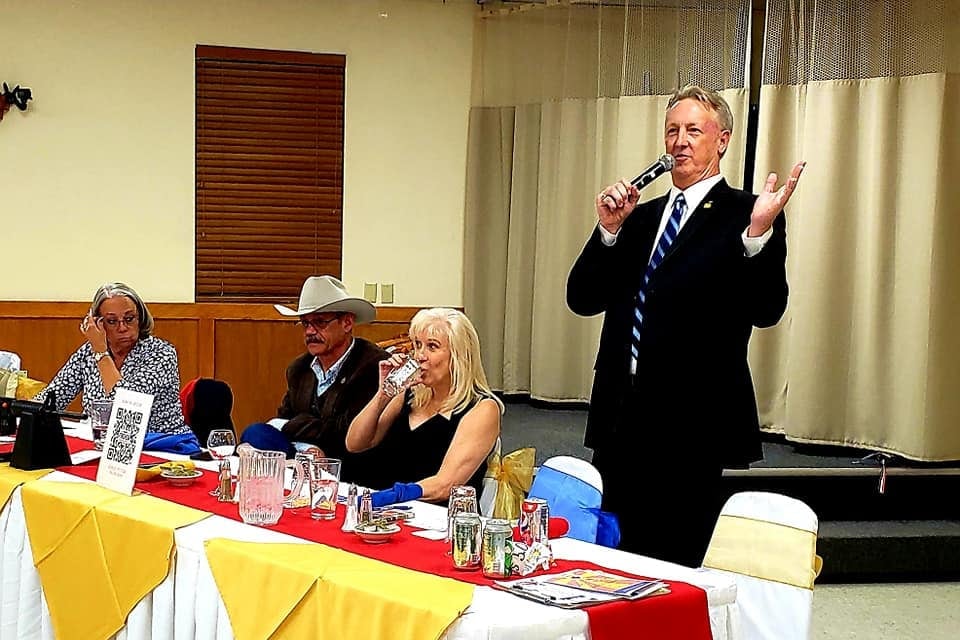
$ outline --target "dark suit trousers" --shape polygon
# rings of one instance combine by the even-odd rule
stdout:
[[[603,509],[617,514],[622,529],[619,549],[692,567],[700,566],[722,504],[720,488],[722,465],[712,448],[699,441],[690,428],[674,424],[651,424],[659,420],[669,420],[669,412],[663,412],[664,418],[650,418],[651,411],[635,393],[628,392],[619,415],[617,430],[609,440],[596,447],[593,461],[604,479]]]

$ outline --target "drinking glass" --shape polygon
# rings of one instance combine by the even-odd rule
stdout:
[[[233,430],[229,429],[215,429],[210,431],[207,441],[207,448],[212,458],[216,460],[221,460],[233,454],[236,446],[236,439]],[[219,496],[219,486],[218,486],[208,493],[212,496]]]
[[[294,472],[291,481],[291,486],[299,486],[300,490],[296,493],[291,490],[285,497],[283,507],[285,508],[294,509],[311,506],[311,491],[312,491],[310,479],[311,475],[310,463],[316,458],[321,456],[315,455],[311,452],[305,451],[296,453],[292,467]],[[300,482],[297,484],[297,476],[300,475]]]
[[[390,372],[386,377],[383,384],[383,388],[386,394],[391,397],[395,396],[402,391],[407,388],[409,381],[419,372],[419,362],[409,354],[401,366]]]
[[[113,401],[108,399],[94,399],[91,403],[90,412],[91,424],[93,436],[94,449],[98,451],[103,450],[106,435],[109,425],[112,409]]]
[[[478,513],[476,490],[474,487],[466,485],[455,485],[451,490],[448,506],[448,525],[446,538],[446,542],[450,543],[453,530],[453,520],[456,515],[460,513]]]
[[[334,519],[336,512],[341,460],[332,458],[315,458],[308,463],[310,470],[309,476],[311,500],[311,518],[317,520],[329,520]]]

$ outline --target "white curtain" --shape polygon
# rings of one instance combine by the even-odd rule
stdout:
[[[795,440],[852,445],[897,453],[918,460],[960,460],[960,333],[953,324],[960,316],[960,99],[960,13],[957,0],[895,0],[841,3],[810,0],[768,0],[755,191],[768,170],[786,171],[800,157],[810,163],[788,208],[788,274],[792,293],[786,318],[775,328],[753,334],[751,360],[763,424]]]
[[[471,111],[466,199],[464,283],[465,309],[480,333],[484,365],[493,386],[508,392],[527,392],[540,399],[584,401],[589,395],[601,319],[574,316],[565,305],[565,283],[570,267],[597,221],[592,202],[597,190],[621,177],[632,177],[663,153],[663,114],[669,95],[677,86],[692,82],[722,91],[736,117],[734,140],[721,168],[732,185],[742,186],[748,99],[747,87],[750,0],[685,1],[682,8],[653,7],[654,2],[625,2],[613,7],[595,3],[571,3],[485,16],[478,20],[473,107]],[[665,179],[646,188],[644,199],[654,198],[670,188]]]

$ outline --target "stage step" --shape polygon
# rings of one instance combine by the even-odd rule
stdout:
[[[888,520],[882,521],[820,520],[817,553],[825,560],[818,583],[947,581],[960,579],[960,520]]]
[[[821,468],[754,468],[747,470],[726,470],[722,481],[724,492],[728,495],[740,491],[767,491],[784,494],[801,500],[810,506],[822,521],[829,520],[960,520],[960,469],[949,468],[889,468],[884,493],[879,493],[879,470],[867,468]]]

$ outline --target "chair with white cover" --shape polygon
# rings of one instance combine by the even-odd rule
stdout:
[[[550,516],[559,516],[567,519],[570,528],[566,536],[593,543],[597,541],[598,517],[602,499],[603,485],[600,473],[590,462],[570,456],[556,456],[546,460],[537,472],[529,492],[529,497],[545,499],[550,507]]]
[[[15,397],[20,374],[21,362],[20,356],[15,353],[7,351],[0,351],[0,397]]]
[[[0,351],[0,369],[3,369],[13,371],[19,371],[21,368],[21,359],[19,355],[13,352],[7,351]]]
[[[816,554],[818,519],[810,507],[801,501],[778,494],[763,492],[742,492],[731,496],[722,508],[703,562],[703,567],[730,573],[737,582],[737,600],[744,640],[806,640],[810,639],[814,580],[819,574],[822,560]]]

